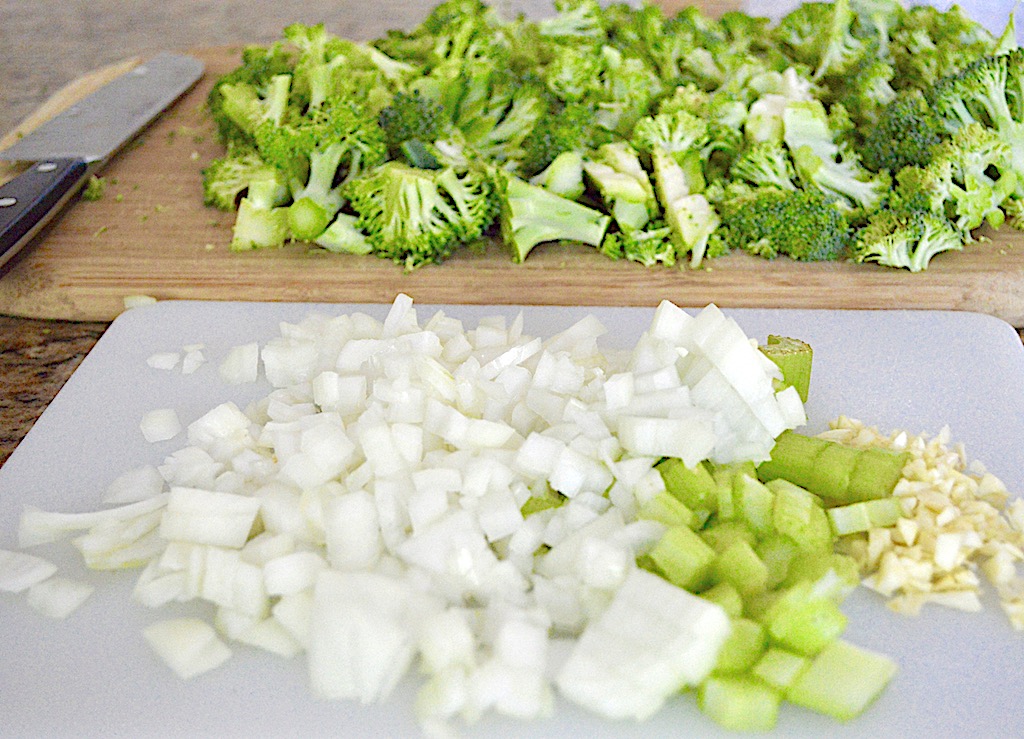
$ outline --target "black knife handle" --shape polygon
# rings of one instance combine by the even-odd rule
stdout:
[[[84,182],[89,170],[88,164],[82,159],[54,159],[34,163],[29,169],[8,182],[0,186],[0,267],[4,264],[26,244],[78,190]]]

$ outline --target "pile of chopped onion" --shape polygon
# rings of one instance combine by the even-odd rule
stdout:
[[[472,722],[490,710],[525,719],[551,713],[556,693],[606,716],[649,717],[671,696],[706,677],[730,628],[722,609],[637,568],[636,559],[659,539],[664,525],[635,517],[638,508],[664,488],[655,464],[663,456],[679,457],[688,464],[766,459],[779,432],[805,423],[803,405],[794,389],[774,390],[779,371],[733,321],[712,305],[694,316],[667,302],[659,305],[647,330],[631,350],[610,355],[598,346],[604,327],[592,316],[547,339],[529,336],[520,317],[483,319],[473,329],[440,311],[421,322],[410,298],[399,295],[383,322],[363,314],[307,316],[264,344],[235,346],[219,362],[219,376],[230,386],[264,379],[273,390],[245,410],[228,401],[187,422],[184,445],[158,466],[130,470],[107,490],[107,509],[79,515],[26,510],[18,533],[23,547],[69,535],[90,568],[141,568],[133,593],[138,602],[155,609],[174,602],[202,600],[217,607],[212,625],[192,617],[157,621],[144,632],[148,644],[184,679],[227,662],[233,641],[286,657],[305,654],[311,688],[321,698],[380,702],[412,671],[423,677],[416,708],[425,729],[439,728],[454,720]],[[141,431],[154,441],[180,433],[174,409],[158,409],[142,418]],[[41,582],[53,574],[37,562],[19,559],[14,585]],[[183,372],[205,359],[199,344],[186,348]],[[152,368],[173,369],[180,355],[150,357]]]

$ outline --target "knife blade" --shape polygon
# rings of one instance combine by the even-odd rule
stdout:
[[[0,159],[33,163],[26,171],[0,186],[0,268],[28,243],[111,157],[197,82],[205,70],[202,62],[188,55],[161,53],[121,75],[40,126],[0,152]]]

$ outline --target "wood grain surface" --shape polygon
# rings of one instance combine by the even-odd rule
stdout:
[[[653,268],[608,260],[588,247],[570,244],[540,244],[523,264],[513,264],[498,243],[480,252],[465,250],[442,264],[410,272],[381,259],[332,255],[295,243],[280,249],[235,254],[228,249],[234,216],[202,205],[201,169],[222,152],[202,106],[213,80],[238,64],[240,46],[195,50],[208,69],[200,83],[108,165],[102,174],[111,182],[101,201],[75,203],[0,273],[0,314],[78,320],[110,320],[122,310],[125,296],[144,294],[159,299],[372,302],[389,302],[401,291],[422,303],[652,305],[665,298],[690,307],[714,302],[724,307],[800,307],[858,309],[898,308],[967,310],[993,314],[1018,327],[1024,326],[1024,234],[1007,229],[982,232],[981,239],[961,252],[939,255],[924,273],[845,263],[799,264],[783,258],[771,261],[737,254],[714,260],[703,269]],[[11,136],[18,135],[134,63],[130,60],[90,75],[68,86]]]

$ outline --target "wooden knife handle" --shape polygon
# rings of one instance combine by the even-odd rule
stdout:
[[[0,267],[4,264],[34,237],[81,187],[89,173],[89,165],[82,159],[54,159],[34,163],[28,170],[0,186]]]

